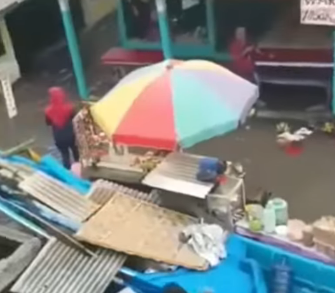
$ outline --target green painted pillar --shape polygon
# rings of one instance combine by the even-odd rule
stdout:
[[[163,54],[165,59],[172,59],[172,47],[170,35],[169,22],[167,15],[166,8],[166,0],[156,0],[156,7],[158,15],[159,28],[160,32],[161,43]]]
[[[335,114],[335,31],[333,31],[333,72],[332,89],[332,112],[334,116]]]
[[[64,28],[67,40],[68,47],[70,52],[73,68],[80,97],[86,101],[89,97],[89,92],[86,81],[85,77],[81,58],[77,40],[75,30],[73,24],[71,13],[68,0],[58,0],[61,12]]]
[[[124,11],[124,5],[125,5],[123,0],[117,0],[117,21],[119,36],[120,42],[122,47],[126,47],[127,40],[126,23]]]
[[[212,0],[206,0],[206,13],[207,27],[208,39],[211,46],[214,51],[216,51],[217,47],[216,36],[215,14],[214,7],[214,1]]]

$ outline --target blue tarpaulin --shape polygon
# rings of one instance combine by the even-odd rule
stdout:
[[[24,164],[32,168],[43,172],[55,178],[71,187],[83,195],[87,194],[91,186],[91,182],[77,177],[70,171],[65,168],[55,159],[51,155],[47,155],[43,157],[39,163],[35,163],[35,162],[26,158],[19,156],[14,156],[4,159],[11,162]]]
[[[181,268],[172,272],[156,273],[149,274],[139,273],[126,269],[121,269],[123,274],[131,277],[128,285],[133,288],[136,292],[143,293],[163,293],[164,289],[172,284],[180,287],[189,293],[209,292],[218,293],[226,292],[231,293],[268,293],[267,289],[261,268],[256,261],[246,258],[246,248],[244,242],[237,236],[231,235],[226,245],[228,255],[226,259],[222,261],[219,265],[207,271],[193,271]]]
[[[0,195],[0,211],[4,212],[8,216],[17,222],[38,234],[48,238],[48,234],[31,221],[25,218],[18,209],[15,208],[15,205],[34,213],[57,226],[63,227],[75,232],[80,228],[80,223],[75,222],[43,205],[43,204],[33,201],[29,204],[17,197],[14,197],[2,191]],[[9,162],[24,164],[38,171],[40,171],[64,183],[78,192],[83,195],[87,194],[91,186],[91,182],[79,178],[66,169],[56,160],[51,156],[48,155],[43,157],[39,163],[33,161],[21,156],[14,156],[3,159]]]

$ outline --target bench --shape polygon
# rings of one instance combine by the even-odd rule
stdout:
[[[126,49],[119,47],[114,47],[104,54],[101,58],[102,63],[105,65],[116,65],[123,66],[127,65],[134,66],[143,66],[152,64],[160,62],[164,59],[163,55],[161,51],[133,50]]]
[[[163,61],[163,56],[162,52],[158,51],[131,50],[118,47],[114,47],[105,53],[101,58],[102,64],[108,66],[111,73],[112,80],[116,83],[130,72],[137,68],[148,65]]]

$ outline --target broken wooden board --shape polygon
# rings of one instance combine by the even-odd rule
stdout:
[[[120,193],[116,193],[104,206],[85,223],[76,235],[77,239],[97,246],[122,252],[132,255],[136,255],[141,257],[198,270],[203,270],[207,268],[207,262],[186,245],[181,243],[179,237],[181,231],[189,225],[197,223],[197,219],[174,211],[162,208],[154,204]]]

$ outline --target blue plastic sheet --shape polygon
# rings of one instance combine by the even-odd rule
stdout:
[[[4,159],[12,162],[24,164],[32,168],[43,172],[57,179],[66,184],[77,191],[82,195],[86,195],[90,189],[91,185],[91,182],[77,177],[70,171],[65,168],[55,159],[49,155],[45,155],[38,164],[26,158],[19,156],[14,156]]]
[[[268,293],[261,269],[257,262],[246,258],[246,247],[242,240],[234,235],[229,238],[226,246],[228,254],[227,258],[217,266],[207,271],[193,271],[181,268],[171,272],[147,274],[137,273],[132,272],[126,269],[121,271],[127,275],[132,275],[129,284],[136,291],[142,293],[162,293],[167,286],[174,284],[182,288],[189,293],[209,292],[218,293],[226,292],[231,293]]]
[[[0,211],[8,216],[8,217],[12,219],[26,228],[32,231],[36,234],[42,236],[46,238],[49,238],[49,236],[47,232],[46,232],[38,226],[31,221],[20,215],[20,213],[12,208],[12,206],[7,203],[6,200],[0,198]]]
[[[75,222],[68,218],[54,211],[42,204],[33,201],[29,206],[23,201],[17,198],[15,199],[7,195],[5,199],[0,197],[0,210],[5,213],[11,218],[40,235],[47,237],[48,234],[43,230],[30,221],[26,219],[21,215],[19,210],[17,210],[10,204],[11,202],[36,214],[53,224],[57,226],[65,228],[75,232],[79,229],[80,223]],[[78,178],[71,172],[65,168],[56,160],[51,156],[48,155],[43,157],[39,163],[33,161],[21,156],[14,156],[3,159],[10,162],[24,164],[34,169],[34,170],[43,172],[52,177],[64,183],[78,192],[83,195],[86,195],[89,191],[91,187],[91,183],[89,181]]]
[[[42,158],[40,163],[43,168],[45,168],[45,172],[61,181],[65,183],[69,186],[76,190],[80,193],[84,195],[86,195],[90,189],[91,185],[91,182],[77,177],[69,170],[63,167],[62,163],[61,165],[56,159],[49,155],[47,155]]]

